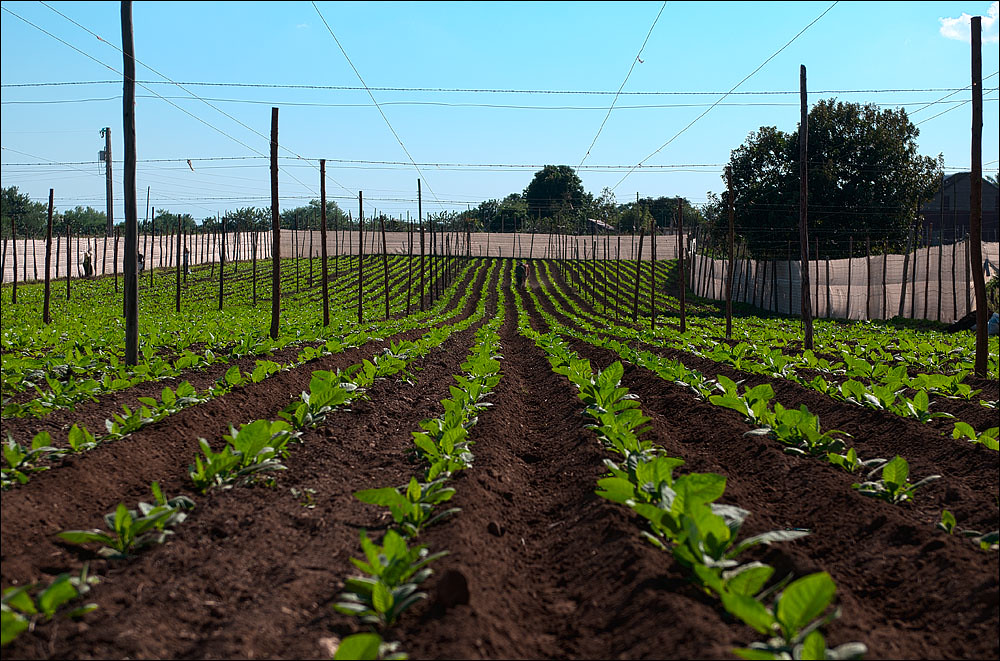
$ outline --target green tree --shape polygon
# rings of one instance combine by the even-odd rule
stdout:
[[[919,131],[903,110],[882,109],[873,104],[841,103],[833,99],[816,102],[808,115],[808,146],[809,230],[812,237],[819,237],[824,254],[834,257],[847,256],[849,239],[852,235],[857,243],[869,235],[874,249],[885,251],[902,249],[919,205],[932,197],[941,175],[942,157],[935,159],[918,155],[916,141]],[[789,242],[797,246],[799,193],[798,132],[786,133],[774,127],[762,127],[730,154],[736,225],[752,254],[762,257],[785,257]],[[729,222],[721,207],[713,212],[717,224]],[[726,191],[713,202],[719,207],[726,200]]]
[[[69,224],[70,230],[73,234],[92,235],[105,235],[107,224],[107,217],[106,212],[97,210],[89,206],[85,208],[79,205],[72,209],[64,211],[60,230],[65,232],[65,224]]]
[[[306,205],[284,210],[280,215],[280,224],[283,229],[291,229],[297,224],[300,229],[319,228],[321,220],[321,202],[317,199],[313,199]],[[347,214],[342,211],[335,201],[328,200],[326,213],[328,230],[335,226],[335,220],[338,228],[344,228],[347,220]],[[265,209],[266,217],[265,221],[267,226],[261,229],[270,229],[271,216],[269,210]]]
[[[44,235],[47,221],[47,204],[32,201],[28,195],[20,193],[16,186],[4,187],[0,199],[0,231],[5,238],[10,236],[11,218],[15,222],[18,236],[40,237]]]
[[[524,192],[528,218],[533,220],[554,218],[558,212],[572,216],[584,209],[585,194],[581,180],[570,166],[562,165],[558,166],[547,165],[536,173]]]

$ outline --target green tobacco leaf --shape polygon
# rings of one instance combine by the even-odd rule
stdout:
[[[767,635],[773,633],[772,627],[775,623],[774,617],[763,604],[752,597],[746,595],[725,591],[720,596],[724,606],[727,611],[761,634]]]
[[[635,498],[635,491],[634,487],[630,481],[619,477],[611,477],[598,480],[597,484],[599,488],[596,492],[598,495],[614,502],[625,504],[627,501]]]
[[[359,633],[347,637],[342,640],[333,657],[334,661],[345,660],[372,661],[379,659],[379,650],[383,640],[380,635],[373,633]]]
[[[69,575],[64,574],[59,576],[55,581],[38,596],[38,605],[41,611],[50,618],[54,615],[58,607],[76,597],[78,593],[76,588],[71,584]]]
[[[817,631],[813,631],[804,639],[798,658],[804,661],[824,661],[826,658],[826,646],[824,637]]]
[[[385,506],[391,506],[407,500],[400,495],[396,489],[392,487],[384,487],[384,488],[361,490],[354,493],[354,496],[361,501],[370,504]]]
[[[736,655],[744,659],[751,661],[772,661],[781,658],[777,654],[764,650],[749,648],[735,648],[731,651]]]
[[[0,646],[6,646],[29,627],[29,623],[28,619],[18,613],[5,609],[0,614]]]
[[[38,612],[32,599],[27,591],[33,587],[33,583],[28,585],[12,587],[4,591],[3,596],[3,603],[4,603],[26,614],[35,614]]]
[[[773,567],[754,561],[746,564],[723,574],[726,590],[735,593],[751,597],[759,593],[775,571]]]
[[[822,613],[832,601],[837,587],[827,572],[818,572],[798,579],[789,585],[783,592],[778,602],[776,614],[778,620],[784,629],[787,638],[791,638],[805,626]]]
[[[886,464],[882,471],[883,480],[888,484],[901,485],[905,484],[909,473],[908,463],[902,457],[898,455]]]
[[[380,581],[375,584],[372,594],[372,601],[375,611],[381,614],[389,612],[392,608],[394,601],[392,593],[389,589],[383,582]]]

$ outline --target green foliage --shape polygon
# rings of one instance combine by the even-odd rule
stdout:
[[[1000,450],[1000,441],[998,441],[998,433],[1000,433],[1000,427],[994,427],[984,430],[981,434],[977,433],[972,426],[964,422],[956,422],[951,436],[956,439],[967,439],[972,443],[990,450],[996,451]]]
[[[913,210],[933,196],[941,178],[941,161],[917,155],[916,138],[919,132],[903,110],[883,109],[874,104],[843,103],[832,99],[819,101],[810,108],[808,120],[809,168],[809,203],[819,211],[810,214],[810,227],[829,236],[824,246],[831,258],[847,257],[848,237],[868,233],[877,238],[876,250],[902,249],[913,220]],[[786,243],[798,241],[796,216],[787,212],[798,204],[798,132],[786,133],[774,127],[762,127],[732,152],[730,163],[736,213],[745,227],[761,229],[743,231],[743,238],[754,257],[785,258]],[[720,221],[717,232],[725,226]]]
[[[35,435],[29,447],[22,446],[8,433],[6,442],[2,445],[4,465],[0,470],[0,484],[4,490],[16,483],[24,484],[29,481],[31,473],[47,470],[49,466],[39,465],[44,461],[54,456],[60,456],[66,452],[52,446],[50,433],[43,431]]]
[[[881,499],[891,503],[900,503],[912,500],[915,490],[940,478],[940,475],[931,475],[914,484],[908,483],[909,466],[905,459],[897,455],[895,458],[881,465],[869,473],[869,480],[862,483],[856,483],[852,486],[862,494]],[[873,479],[880,471],[882,477],[878,479]]]
[[[402,612],[425,597],[425,593],[417,592],[418,586],[433,573],[427,564],[443,556],[446,552],[429,555],[424,545],[408,547],[404,538],[392,529],[386,533],[381,546],[370,540],[365,531],[361,532],[360,538],[365,557],[364,561],[352,558],[351,562],[366,575],[348,579],[345,583],[345,591],[338,596],[340,600],[332,607],[339,613],[359,616],[363,622],[385,628],[394,623]]]
[[[35,620],[41,617],[51,620],[63,607],[78,597],[87,593],[100,580],[88,574],[88,565],[85,563],[79,576],[60,574],[47,586],[39,590],[37,584],[31,584],[7,588],[0,599],[0,646],[6,646],[22,633],[31,628]],[[70,618],[77,618],[97,609],[97,604],[90,603],[64,611],[63,616]],[[37,593],[33,598],[32,592]]]
[[[123,504],[119,504],[116,510],[104,516],[108,531],[99,529],[63,531],[57,535],[70,543],[77,544],[98,543],[102,546],[97,552],[103,556],[113,558],[128,558],[149,545],[163,543],[172,530],[167,529],[180,524],[186,519],[186,511],[194,508],[194,502],[189,498],[181,496],[168,500],[164,497],[158,483],[154,481],[151,486],[156,504],[140,502],[135,510],[129,509]]]
[[[381,636],[375,633],[357,633],[344,638],[339,645],[333,657],[334,661],[345,660],[370,661],[400,661],[410,658],[399,650],[399,642],[384,642]]]
[[[194,465],[189,468],[189,474],[195,487],[203,493],[213,486],[228,488],[257,479],[262,473],[286,470],[280,459],[287,455],[287,444],[299,435],[291,430],[291,426],[283,421],[256,420],[237,429],[230,426],[230,433],[223,436],[227,444],[219,453],[213,452],[206,439],[198,439],[204,458],[196,456]]]
[[[849,643],[827,650],[824,638],[817,630],[840,615],[838,610],[827,613],[837,589],[830,576],[822,571],[794,580],[780,593],[770,607],[755,598],[743,593],[727,590],[720,595],[725,609],[759,633],[772,636],[767,642],[753,643],[747,648],[732,650],[744,659],[860,659],[868,650],[862,643]]]
[[[460,511],[460,508],[451,508],[434,515],[434,506],[452,499],[456,489],[445,487],[447,477],[439,477],[427,483],[419,483],[415,477],[411,477],[410,483],[398,489],[390,487],[357,491],[353,496],[366,503],[389,507],[394,520],[406,537],[414,537],[424,528]]]
[[[561,213],[564,214],[583,209],[584,193],[582,182],[570,165],[547,165],[536,173],[522,194],[527,204],[527,213],[530,220],[541,218],[552,218]]]

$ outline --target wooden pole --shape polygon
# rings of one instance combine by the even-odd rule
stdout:
[[[47,220],[45,259],[44,288],[43,315],[43,323],[47,325],[50,323],[50,270],[52,247],[52,229],[53,219],[54,189],[50,189]]]
[[[364,246],[363,239],[363,193],[359,191],[358,199],[359,203],[359,218],[358,225],[359,247],[358,273],[357,308],[357,316],[358,324],[362,324],[363,307],[362,270]]]
[[[425,239],[424,228],[422,218],[422,204],[421,183],[420,179],[417,179],[418,191],[418,219],[420,238],[420,307],[421,311],[425,311]]]
[[[928,311],[929,305],[929,291],[930,269],[930,258],[931,254],[930,245],[930,237],[932,232],[933,224],[929,224],[925,234],[925,245],[926,251],[925,262],[925,280],[924,295],[923,312],[922,317],[929,320],[929,315]]]
[[[901,290],[898,311],[898,316],[902,318],[904,314],[906,293],[909,261],[910,257],[910,251],[913,238],[913,226],[908,233],[906,250],[904,254],[904,260],[901,284]],[[917,223],[915,219],[914,226]]]
[[[298,215],[296,212],[293,216],[293,242],[294,264],[295,272],[296,294],[300,293],[299,278],[299,260],[300,254],[299,250],[298,223]]]
[[[220,262],[218,309],[221,311],[223,309],[224,297],[224,264]],[[221,233],[221,260],[224,261],[226,253],[226,221],[225,217],[221,217],[220,220],[221,225],[220,229]]]
[[[178,258],[176,261],[175,269],[176,273],[175,304],[175,311],[179,313],[180,309],[181,270],[181,261],[180,257],[181,249],[181,217],[178,213],[177,220],[177,250]]]
[[[272,107],[271,116],[270,161],[271,213],[272,244],[271,249],[272,277],[270,338],[278,339],[279,328],[281,289],[281,273],[280,218],[278,192],[278,107]]]
[[[126,365],[133,366],[137,364],[138,354],[138,289],[137,256],[138,249],[136,183],[135,90],[135,68],[131,0],[124,0],[121,4],[122,44],[124,60],[123,115],[124,141],[125,249],[124,267],[125,271],[124,288],[126,334],[125,359]]]
[[[114,243],[113,266],[115,285],[115,292],[118,293],[118,258],[119,236],[118,228],[116,226],[115,231]]]
[[[953,310],[952,322],[958,319],[957,278],[956,266],[957,256],[957,230],[953,225],[952,255],[951,256],[951,271]]]
[[[11,237],[13,261],[12,263],[13,267],[12,275],[13,279],[12,298],[12,303],[17,304],[17,270],[18,264],[17,257],[15,220],[12,215],[11,220]],[[69,269],[67,265],[67,283],[69,276]]]
[[[67,242],[66,253],[67,257],[66,264],[66,300],[69,301],[71,297],[71,270],[70,266],[71,262],[71,233],[70,222],[68,218],[64,216],[65,222],[65,230]],[[15,277],[16,275],[16,258],[15,260]],[[16,256],[16,242],[15,244],[15,258]],[[123,315],[124,313],[124,299],[123,301]],[[12,233],[13,231],[13,224],[12,226]]]
[[[847,319],[850,319],[851,299],[851,294],[853,263],[853,234],[849,238],[848,272],[847,294],[846,301],[846,310],[845,315]]]
[[[656,280],[655,276],[656,254],[656,228],[655,221],[651,215],[650,222],[651,244],[650,269],[650,281],[651,329],[655,331],[656,323]],[[594,247],[594,270],[596,273],[596,244]],[[595,291],[594,293],[596,298],[596,287],[594,287]]]
[[[410,316],[411,306],[412,267],[413,265],[413,230],[412,223],[409,218],[409,212],[407,212],[407,238],[408,242],[407,259],[407,293],[406,316]]]
[[[972,311],[972,302],[970,289],[972,285],[971,280],[970,247],[971,241],[968,233],[965,238],[965,296],[966,300],[965,313],[967,314]]]
[[[325,159],[320,159],[320,180],[321,214],[320,230],[321,236],[321,284],[323,303],[323,323],[324,327],[329,326],[329,309],[328,286],[327,259],[327,235],[326,230],[327,226],[326,207],[325,170]]]
[[[155,207],[152,210],[151,222],[152,232],[150,247],[150,255],[145,260],[145,264],[148,266],[150,287],[152,288],[153,282],[153,272],[155,264],[152,258],[152,252],[155,248],[156,243],[155,224]],[[123,259],[123,268],[126,268],[125,264]],[[127,248],[127,241],[126,243],[126,250]]]
[[[970,194],[970,230],[972,273],[976,304],[976,340],[975,373],[982,378],[987,378],[988,350],[987,321],[987,305],[982,250],[982,135],[983,119],[981,29],[981,16],[973,16],[971,20],[972,100],[972,129],[971,162],[972,168]]]
[[[800,116],[799,139],[799,172],[800,176],[799,223],[801,250],[801,277],[802,281],[801,308],[801,314],[804,326],[804,349],[813,349],[813,333],[812,312],[809,288],[808,255],[807,207],[808,193],[808,112],[806,67],[800,64]]]
[[[385,308],[385,317],[387,321],[389,318],[389,308],[390,304],[389,299],[389,287],[388,278],[389,274],[387,248],[384,216],[380,215],[380,225],[382,240],[382,245],[384,272],[384,286]]]
[[[870,237],[866,235],[866,262],[867,270],[866,293],[866,320],[871,320],[871,265],[870,242]]]
[[[251,248],[252,254],[252,306],[256,308],[257,288],[257,273],[256,268],[259,237],[259,231],[254,230],[252,237],[252,244]]]
[[[641,262],[641,254],[645,228],[640,225],[640,232],[638,250],[635,268],[635,274],[634,299],[632,319],[633,323],[637,323],[638,311],[639,292],[640,278],[639,278]]]
[[[793,274],[792,269],[792,257],[791,242],[789,241],[787,245],[786,253],[788,280],[788,304],[787,313],[792,316],[793,313],[792,279]]]
[[[942,276],[943,252],[943,243],[944,227],[943,223],[939,229],[938,244],[938,266],[937,273],[938,277],[937,300],[937,310],[936,321],[941,322],[942,294],[943,285]]]
[[[729,230],[728,237],[728,267],[726,281],[726,339],[731,341],[732,333],[732,294],[734,259],[734,246],[735,242],[734,223],[734,209],[731,168],[727,166],[726,172],[728,195],[728,226]]]

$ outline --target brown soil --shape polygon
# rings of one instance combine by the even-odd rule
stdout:
[[[516,331],[516,313],[509,295],[502,336],[502,379],[471,433],[476,462],[453,482],[459,514],[424,532],[418,542],[451,553],[434,565],[436,574],[424,585],[430,596],[387,633],[415,658],[733,658],[728,649],[760,638],[691,584],[671,557],[641,540],[642,522],[625,508],[593,495],[608,453],[600,448],[568,380],[551,372],[543,353]],[[4,658],[329,658],[329,641],[359,630],[355,622],[328,608],[353,569],[347,558],[359,556],[358,529],[383,530],[388,521],[378,508],[361,504],[350,495],[357,489],[400,484],[422,469],[412,461],[411,433],[422,418],[436,416],[473,338],[471,328],[422,360],[413,386],[388,379],[371,389],[371,400],[336,414],[295,448],[274,489],[255,487],[193,495],[199,507],[167,543],[128,562],[91,561],[103,581],[89,596],[102,607],[79,624],[57,619],[5,648]],[[893,506],[861,496],[850,488],[852,477],[821,462],[788,456],[772,441],[743,439],[747,426],[736,413],[706,404],[644,369],[628,366],[624,379],[654,426],[650,438],[687,462],[684,470],[720,472],[729,478],[724,501],[752,511],[742,535],[789,527],[811,528],[813,535],[749,554],[777,567],[780,574],[828,570],[836,581],[843,617],[827,627],[828,643],[865,642],[871,658],[996,658],[1000,650],[998,556],[933,528],[943,505],[953,509],[962,528],[997,523],[997,462],[908,420],[904,426],[836,401],[820,414],[825,426],[851,427],[863,457],[903,447],[918,478],[933,469],[946,475],[909,506]],[[378,350],[371,344],[280,375],[215,400],[217,409],[194,408],[77,459],[75,465],[41,474],[3,497],[2,578],[4,587],[78,568],[88,555],[52,541],[59,530],[94,526],[117,502],[147,498],[149,481],[158,478],[170,496],[189,489],[185,472],[199,435],[218,441],[226,423],[238,418],[270,416],[307,384],[311,370],[349,364]],[[615,359],[611,353],[576,341],[572,346],[600,369]],[[289,491],[315,488],[316,508],[307,510]],[[544,331],[544,322],[528,301],[534,325]],[[806,394],[779,390],[778,400],[798,395],[806,402]]]

